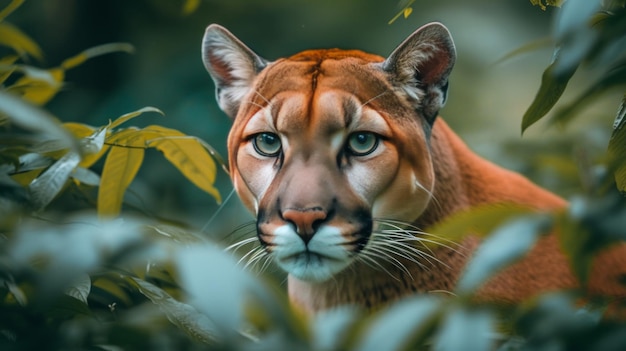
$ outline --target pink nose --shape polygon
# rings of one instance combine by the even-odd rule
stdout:
[[[285,220],[294,224],[297,228],[297,232],[306,243],[311,239],[320,223],[327,217],[327,213],[319,208],[311,208],[307,209],[288,209],[284,211],[282,215]]]

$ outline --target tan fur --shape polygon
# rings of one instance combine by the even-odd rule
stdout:
[[[258,236],[266,248],[289,273],[288,286],[290,298],[294,304],[311,313],[345,304],[377,308],[390,301],[415,293],[450,293],[480,241],[469,236],[458,247],[440,247],[432,250],[433,260],[417,256],[411,259],[401,256],[379,260],[358,259],[376,239],[370,232],[377,232],[378,218],[400,220],[426,231],[455,213],[486,204],[518,204],[548,212],[561,211],[568,206],[563,199],[535,185],[522,176],[494,165],[473,153],[441,118],[429,115],[444,103],[447,75],[454,62],[454,47],[442,25],[424,26],[398,47],[388,59],[354,50],[310,50],[273,62],[265,62],[221,27],[213,25],[207,29],[203,49],[205,63],[217,86],[220,104],[234,119],[228,142],[231,177],[242,202],[258,217]],[[478,298],[486,301],[519,302],[540,292],[577,287],[577,283],[554,235],[541,238],[524,259],[501,272],[480,289]],[[626,251],[620,246],[599,257],[593,265],[589,294],[626,297],[626,289],[616,282],[626,270]],[[380,137],[378,146],[371,154],[355,156],[346,152],[350,136],[363,131],[373,132]],[[253,143],[258,133],[271,133],[281,139],[280,155],[268,157],[259,154]],[[234,57],[236,65],[228,65]]]

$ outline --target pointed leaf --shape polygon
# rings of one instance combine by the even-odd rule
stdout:
[[[134,118],[144,113],[151,112],[155,112],[164,115],[164,113],[160,110],[154,107],[150,107],[148,106],[133,112],[125,114],[121,116],[114,121],[110,123],[109,128],[109,129],[113,129],[133,118]]]
[[[56,68],[40,72],[48,75],[38,75],[40,76],[28,75],[23,77],[18,80],[15,85],[10,88],[11,91],[19,90],[23,99],[40,106],[44,105],[48,102],[58,93],[62,86],[62,83],[65,77],[65,72],[62,69]]]
[[[0,22],[0,45],[11,47],[21,56],[28,54],[39,60],[43,60],[43,53],[39,46],[31,39],[16,27],[5,22]]]
[[[154,125],[145,128],[144,131],[156,132],[162,135],[162,137],[153,139],[147,141],[147,145],[155,148],[162,152],[167,159],[196,186],[212,195],[219,203],[221,199],[219,192],[214,186],[217,171],[215,163],[213,159],[199,142],[193,138],[188,138],[184,133],[171,129]]]
[[[102,173],[100,183],[100,187],[98,193],[97,209],[100,216],[117,216],[121,210],[124,194],[126,190],[136,175],[141,165],[144,155],[144,150],[139,148],[112,147],[106,159]]]
[[[540,216],[526,217],[516,218],[500,227],[492,234],[484,240],[477,250],[472,259],[466,267],[464,273],[460,279],[456,289],[459,295],[471,294],[478,288],[489,278],[502,269],[525,255],[534,244],[540,234],[544,232],[550,225],[550,221],[546,217]]]
[[[36,209],[41,209],[50,203],[63,188],[69,178],[71,173],[76,167],[80,161],[80,157],[77,153],[69,152],[67,154],[57,161],[49,168],[32,182],[29,186],[29,191],[32,203]]]
[[[69,122],[63,125],[75,136],[80,139],[80,143],[84,152],[83,158],[79,164],[79,167],[88,168],[100,159],[108,150],[110,146],[103,144],[109,131],[107,127],[102,127],[97,130],[93,127],[85,124]]]
[[[109,43],[87,49],[79,54],[65,60],[61,64],[61,69],[67,70],[75,67],[79,65],[92,58],[103,55],[116,52],[120,52],[133,53],[135,48],[130,44],[126,43]]]
[[[565,72],[561,77],[556,77],[553,72],[556,62],[556,61],[547,67],[542,76],[542,81],[539,89],[533,101],[525,113],[523,117],[521,129],[522,129],[522,133],[529,127],[548,113],[560,98],[564,91],[570,79],[576,70]]]

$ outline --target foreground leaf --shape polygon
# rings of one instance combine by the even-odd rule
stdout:
[[[190,305],[177,301],[164,291],[156,286],[138,278],[130,278],[136,285],[140,293],[147,297],[150,301],[158,306],[165,314],[168,320],[179,328],[188,335],[196,339],[206,343],[213,343],[218,339],[219,331],[214,322]]]
[[[80,161],[80,156],[73,152],[68,152],[67,154],[57,161],[49,168],[32,182],[29,186],[29,191],[32,204],[36,210],[42,209],[46,206],[58,195],[65,185],[72,172],[77,166]]]
[[[29,37],[16,27],[5,22],[0,22],[0,45],[11,47],[21,56],[28,54],[39,60],[43,60],[43,53],[39,46]]]
[[[542,216],[536,216],[534,217],[525,217],[517,218],[500,227],[492,234],[484,240],[465,269],[465,273],[462,276],[457,286],[457,292],[461,295],[468,295],[472,293],[497,272],[516,261],[528,252],[535,242],[540,234],[546,231],[550,224],[550,220]]]
[[[112,147],[106,159],[101,177],[97,203],[97,208],[99,216],[116,216],[120,213],[125,192],[128,187],[136,175],[142,163],[144,155],[144,150],[140,148],[120,147]]]
[[[471,307],[459,306],[451,311],[446,315],[440,328],[435,343],[435,350],[440,351],[455,351],[462,350],[483,351],[493,350],[493,341],[492,339],[494,331],[495,317],[488,310],[480,309],[472,309]]]
[[[72,135],[56,118],[46,111],[38,107],[24,101],[20,98],[14,95],[0,91],[0,113],[8,116],[11,122],[25,129],[48,136],[53,139],[57,139],[73,151],[80,154],[80,147],[78,142]]]

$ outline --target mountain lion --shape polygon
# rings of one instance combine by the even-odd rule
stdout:
[[[257,236],[262,248],[288,275],[288,289],[292,303],[311,313],[345,304],[354,304],[373,309],[406,295],[439,291],[452,291],[469,258],[479,244],[479,239],[468,237],[458,244],[442,245],[431,249],[420,245],[430,239],[424,231],[455,213],[481,205],[505,203],[527,206],[540,211],[556,211],[568,206],[563,199],[535,185],[522,176],[494,165],[473,153],[437,114],[447,98],[448,77],[455,62],[455,47],[448,31],[441,23],[431,23],[418,29],[396,48],[386,59],[357,50],[310,50],[271,62],[260,57],[224,28],[214,24],[207,28],[202,45],[203,61],[215,84],[219,106],[234,121],[228,139],[230,177],[243,203],[257,218]],[[524,259],[502,271],[479,290],[479,297],[490,301],[517,302],[542,291],[577,287],[577,282],[554,234],[541,238]],[[602,255],[595,263],[589,286],[590,293],[626,296],[626,290],[618,283],[626,258],[623,253]]]

